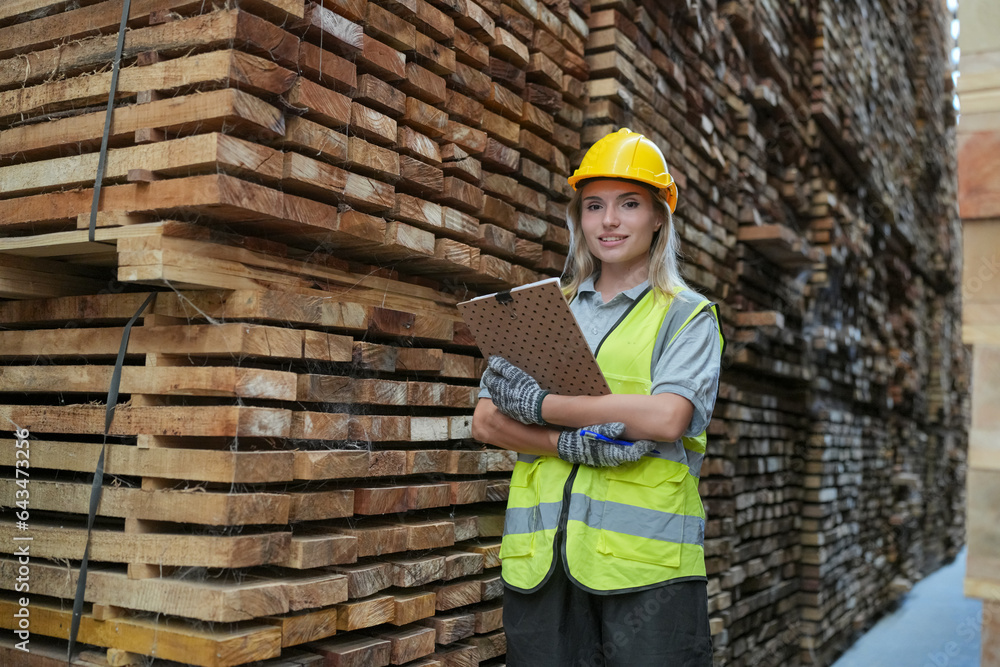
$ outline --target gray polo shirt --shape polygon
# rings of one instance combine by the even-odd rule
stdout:
[[[714,408],[720,376],[721,354],[715,320],[711,312],[703,311],[694,317],[677,335],[670,345],[666,345],[666,325],[659,333],[653,351],[652,394],[673,393],[687,398],[694,407],[692,420],[684,436],[696,436],[706,429]],[[592,352],[596,351],[597,347],[622,316],[649,285],[648,281],[617,295],[606,304],[594,285],[592,276],[582,283],[570,307],[581,327]],[[479,397],[489,397],[488,389],[481,386]],[[691,298],[702,298],[689,292]]]

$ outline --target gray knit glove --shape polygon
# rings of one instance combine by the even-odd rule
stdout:
[[[488,361],[488,367],[483,377],[483,383],[489,391],[493,402],[501,413],[510,418],[528,425],[548,425],[541,417],[541,402],[549,392],[541,389],[533,377],[499,356],[491,356]]]
[[[588,465],[594,467],[613,467],[625,463],[638,461],[642,456],[654,449],[656,442],[651,440],[639,440],[627,446],[604,441],[592,435],[582,435],[582,431],[592,431],[611,439],[619,439],[626,429],[625,423],[612,422],[579,429],[563,430],[558,439],[558,457],[571,463]]]

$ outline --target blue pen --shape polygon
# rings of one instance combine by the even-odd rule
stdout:
[[[628,441],[612,439],[597,432],[583,429],[580,432],[582,436],[589,436],[602,441],[624,446],[631,446],[635,443]]]

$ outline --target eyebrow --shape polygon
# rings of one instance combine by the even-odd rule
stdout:
[[[634,196],[642,194],[638,191],[633,191],[629,192],[626,192],[619,195],[614,199],[620,200],[630,196]],[[584,201],[595,199],[599,201],[604,201],[604,199],[600,197],[595,195],[584,197]]]

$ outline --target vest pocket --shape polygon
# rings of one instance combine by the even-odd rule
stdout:
[[[609,387],[614,394],[643,394],[648,395],[652,387],[652,382],[648,376],[637,376],[604,372],[605,379],[607,380]]]
[[[684,480],[688,474],[686,466],[677,462],[660,459],[647,459],[637,465],[617,467],[607,471],[608,487],[602,523],[599,552],[617,557],[667,567],[680,567],[681,544],[685,541],[685,516],[687,509],[687,494],[684,487]]]
[[[501,548],[499,552],[499,558],[501,559],[531,556],[534,552],[534,532],[527,534],[505,534],[502,538]]]
[[[516,463],[511,479],[504,529],[499,557],[504,558],[531,556],[534,552],[534,541],[536,532],[541,529],[538,510],[539,496],[537,470],[541,459],[537,459],[529,463],[521,462]]]

